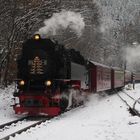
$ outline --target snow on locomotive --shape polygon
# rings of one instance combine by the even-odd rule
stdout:
[[[66,49],[61,45],[49,39],[42,39],[38,33],[31,39],[29,39],[25,42],[24,42],[21,55],[17,63],[18,70],[17,77],[18,78],[17,83],[17,89],[14,93],[15,100],[14,109],[16,114],[40,115],[43,114],[51,116],[57,115],[67,109],[80,104],[84,102],[84,95],[82,95],[81,89],[86,89],[87,87],[86,83],[87,77],[87,71],[85,65],[85,61],[83,57],[79,53],[72,49]]]

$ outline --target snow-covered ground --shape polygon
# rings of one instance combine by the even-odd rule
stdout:
[[[140,138],[140,132],[139,134],[140,126],[140,118],[136,116],[133,116],[128,112],[127,107],[120,99],[117,95],[101,95],[95,94],[90,96],[89,102],[86,103],[85,106],[77,108],[61,115],[61,116],[55,118],[50,121],[47,121],[38,126],[27,131],[19,135],[16,135],[16,137],[11,137],[10,140],[47,140],[45,139],[52,140],[139,140]],[[1,97],[0,104],[0,124],[7,122],[14,119],[17,119],[17,117],[10,106],[12,96],[10,91],[14,90],[10,87],[9,88],[4,90],[0,90],[0,99]],[[127,91],[126,89],[126,92],[132,95],[136,98],[140,98],[140,84],[137,84],[135,90],[131,90]]]

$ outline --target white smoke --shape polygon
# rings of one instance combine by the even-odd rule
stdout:
[[[100,31],[103,33],[115,26],[116,26],[114,21],[109,17],[102,17],[101,22]]]
[[[44,21],[44,25],[46,25],[38,30],[39,34],[44,35],[57,35],[59,30],[64,29],[70,28],[71,29],[78,35],[79,38],[82,34],[82,32],[85,26],[84,20],[80,13],[78,13],[70,11],[63,10],[59,13],[54,13],[52,17],[51,18]]]
[[[138,44],[136,45],[134,45],[126,49],[126,64],[129,69],[133,70],[137,70],[137,67],[140,66],[140,45]]]

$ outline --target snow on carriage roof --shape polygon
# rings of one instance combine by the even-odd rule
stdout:
[[[97,66],[105,67],[108,68],[112,68],[108,66],[94,61],[90,60],[89,61],[89,62]]]
[[[125,70],[119,67],[111,67],[111,69],[124,71]]]
[[[118,67],[113,67],[102,64],[91,60],[89,60],[89,62],[97,66],[99,66],[112,69],[116,70],[120,70],[123,71],[123,69]]]

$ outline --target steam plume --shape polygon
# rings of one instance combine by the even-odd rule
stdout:
[[[44,27],[40,28],[38,32],[42,35],[55,35],[57,34],[59,30],[64,29],[70,28],[71,29],[79,36],[77,37],[80,37],[85,26],[84,20],[81,15],[80,13],[77,13],[70,11],[63,10],[59,13],[54,13],[52,17],[51,18],[44,21],[44,25],[45,25]]]
[[[126,57],[127,67],[132,70],[135,70],[133,69],[137,67],[135,66],[140,66],[140,45],[138,44],[134,46],[130,48],[130,47],[126,49]]]

